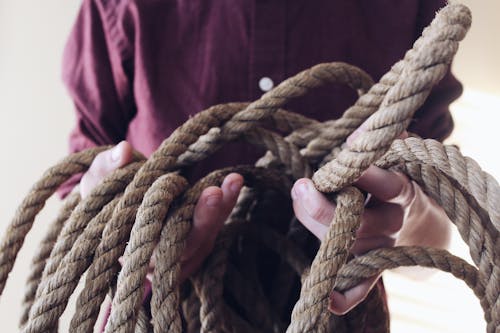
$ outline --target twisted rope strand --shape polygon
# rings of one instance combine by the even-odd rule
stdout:
[[[398,247],[376,249],[353,259],[344,265],[338,272],[335,288],[340,291],[345,291],[355,286],[366,279],[377,275],[386,269],[392,269],[404,266],[420,266],[439,269],[445,272],[449,272],[466,283],[479,298],[483,297],[485,292],[484,286],[478,283],[480,274],[477,268],[469,264],[464,260],[451,254],[445,250],[428,247],[410,246],[396,246]]]
[[[106,327],[106,332],[132,332],[135,326],[135,321],[142,299],[142,288],[148,270],[149,262],[159,238],[163,223],[172,202],[187,186],[187,181],[182,177],[174,173],[170,173],[157,179],[145,194],[144,199],[137,213],[136,222],[133,227],[129,241],[124,254],[125,263],[118,277],[117,292],[113,299],[112,312]]]
[[[78,186],[66,199],[56,219],[52,222],[46,235],[38,247],[38,251],[32,259],[31,268],[26,284],[26,289],[22,304],[22,312],[19,324],[19,328],[22,328],[26,323],[29,317],[29,312],[34,301],[37,288],[42,278],[42,274],[48,258],[65,223],[69,217],[72,211],[81,200]]]
[[[371,116],[364,124],[365,130],[353,141],[349,147],[345,147],[335,159],[327,163],[314,174],[313,179],[316,187],[323,192],[333,192],[357,179],[365,169],[379,158],[388,150],[391,143],[407,128],[414,113],[424,102],[433,86],[446,74],[450,62],[457,50],[459,41],[463,39],[471,23],[469,10],[463,5],[448,5],[438,13],[430,26],[425,29],[422,35],[415,43],[413,49],[408,52],[405,57],[405,66],[398,80],[387,92],[378,111]]]
[[[500,194],[499,184],[473,161],[462,157],[457,149],[414,139],[392,142],[409,124],[414,112],[424,101],[433,85],[447,72],[449,64],[470,24],[470,12],[462,5],[450,5],[443,9],[401,60],[375,86],[365,73],[355,67],[340,63],[318,65],[287,80],[255,102],[216,105],[198,114],[176,130],[140,168],[138,163],[121,185],[106,184],[72,210],[69,218],[63,212],[54,223],[37,265],[45,266],[40,280],[38,268],[31,286],[39,283],[24,332],[52,332],[57,330],[57,321],[81,275],[88,269],[85,286],[77,301],[78,310],[72,319],[70,330],[76,332],[91,332],[104,296],[110,288],[114,291],[112,312],[106,330],[124,332],[181,332],[186,323],[188,330],[207,332],[228,332],[281,331],[285,324],[282,315],[288,308],[287,300],[274,302],[280,292],[262,293],[274,286],[263,282],[258,271],[270,263],[262,265],[257,246],[262,245],[277,253],[297,271],[281,265],[272,269],[280,276],[294,278],[296,272],[303,278],[300,299],[295,305],[287,332],[352,332],[368,325],[377,332],[388,331],[388,317],[379,293],[373,291],[366,302],[344,317],[333,316],[327,310],[329,291],[345,282],[356,283],[342,272],[356,263],[344,265],[361,217],[363,197],[357,190],[347,187],[339,194],[335,219],[310,268],[300,249],[310,247],[296,233],[293,222],[280,232],[292,234],[299,248],[258,224],[248,222],[259,217],[259,201],[267,198],[263,187],[288,195],[292,179],[310,175],[310,163],[324,165],[312,178],[320,190],[330,192],[349,185],[369,165],[375,162],[381,167],[398,169],[420,184],[424,191],[443,207],[468,245],[477,269],[429,249],[379,250],[383,260],[367,258],[371,274],[395,263],[419,263],[441,267],[463,277],[479,298],[484,310],[488,333],[500,330],[500,243],[499,238],[500,212],[497,205]],[[194,207],[203,188],[209,185],[218,185],[229,171],[241,173],[250,189],[246,188],[222,233],[217,249],[193,280],[198,300],[193,292],[184,300],[179,289],[180,258],[191,223]],[[0,292],[4,285],[18,251],[37,214],[50,194],[72,173],[84,171],[101,148],[69,157],[48,171],[21,205],[0,246]],[[322,123],[278,109],[291,100],[314,88],[332,82],[347,83],[361,94],[369,90],[339,119]],[[217,171],[202,180],[178,198],[187,184],[180,175],[184,168],[199,162],[227,142],[238,138],[266,147],[269,151],[257,163],[261,168],[242,167]],[[151,303],[151,324],[148,311],[140,305],[142,286],[151,255],[156,260]],[[363,132],[349,147],[340,148],[343,142],[364,121]],[[181,302],[194,305],[192,309],[183,311],[185,323],[178,312]],[[117,261],[125,250],[125,264],[117,278],[120,267]],[[229,253],[229,244],[236,240],[236,253]],[[356,265],[354,274],[367,275]],[[176,199],[173,209],[168,213],[168,204]],[[249,289],[241,289],[240,282],[245,281]]]
[[[356,188],[348,187],[340,192],[337,198],[337,205],[334,220],[331,224],[328,231],[312,264],[310,272],[303,284],[300,297],[292,312],[292,322],[288,328],[286,333],[301,332],[328,332],[329,315],[327,310],[329,293],[332,289],[338,269],[346,262],[348,251],[352,245],[356,231],[359,227],[363,210],[363,196]]]
[[[71,294],[76,286],[82,274],[90,263],[85,264],[92,256],[94,248],[88,245],[95,243],[94,239],[99,239],[103,228],[98,224],[97,231],[93,230],[95,224],[101,222],[103,218],[100,214],[101,209],[108,204],[111,200],[122,192],[140,166],[143,162],[135,162],[125,167],[115,171],[103,180],[76,208],[72,213],[68,222],[63,229],[56,245],[51,252],[50,259],[44,270],[41,282],[36,293],[36,299],[30,313],[30,322],[43,322],[42,326],[27,325],[24,332],[42,331],[56,324],[59,317],[64,310]],[[85,230],[92,229],[91,243],[86,240]],[[46,312],[51,312],[50,320],[43,319],[35,321],[35,317],[44,317]]]
[[[31,228],[35,217],[41,210],[45,204],[46,200],[54,193],[59,186],[72,176],[85,171],[98,153],[107,149],[109,147],[99,147],[68,156],[59,163],[45,172],[40,179],[33,186],[28,194],[17,209],[15,215],[7,229],[2,239],[0,246],[0,296],[3,291],[8,275],[12,269],[16,257],[24,241],[24,238]]]
[[[226,169],[213,172],[204,178],[187,191],[181,200],[183,204],[174,211],[163,228],[154,258],[156,265],[153,277],[153,291],[151,303],[151,308],[153,319],[153,325],[155,332],[180,332],[182,328],[179,312],[175,311],[169,311],[169,309],[178,309],[179,303],[179,296],[177,288],[179,282],[180,264],[179,260],[185,246],[185,240],[189,231],[193,214],[193,210],[201,192],[205,187],[213,185],[220,185],[223,178],[230,172],[237,172],[243,176],[247,185],[266,186],[279,189],[288,181],[271,170],[246,167]]]

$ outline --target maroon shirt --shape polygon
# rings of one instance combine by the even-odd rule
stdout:
[[[264,91],[258,86],[262,78],[269,78],[276,85],[288,77],[321,62],[344,61],[361,67],[377,80],[403,55],[446,1],[414,0],[341,1],[229,0],[206,1],[194,0],[84,0],[67,45],[64,56],[63,79],[76,106],[77,122],[70,139],[71,152],[97,145],[117,143],[125,139],[147,156],[175,129],[192,115],[214,104],[236,101],[250,101],[259,98]],[[423,108],[417,112],[411,129],[422,136],[443,140],[450,132],[453,125],[447,105],[461,93],[461,85],[449,74],[434,91]],[[320,89],[288,105],[289,109],[320,120],[338,118],[355,100],[355,94],[347,88],[333,86]],[[204,169],[241,162],[252,162],[260,153],[249,153],[249,146],[204,162]]]
[[[258,0],[84,0],[64,53],[63,78],[76,107],[77,124],[70,137],[70,148],[72,152],[98,145],[117,143],[125,139],[146,155],[151,154],[168,135],[192,115],[215,104],[237,101],[251,101],[259,98],[266,88],[318,63],[342,61],[359,66],[377,80],[409,49],[424,27],[428,25],[438,9],[446,4],[446,0],[315,0]],[[410,129],[422,136],[441,140],[448,136],[453,126],[448,105],[461,94],[461,84],[449,73],[434,90],[423,107],[416,114]],[[289,104],[287,108],[320,120],[338,118],[355,100],[355,93],[344,87],[332,86],[319,89],[305,97]],[[251,164],[261,153],[246,145],[237,149],[233,143],[225,152],[219,152],[198,166],[197,174],[204,174],[209,169],[245,162]]]

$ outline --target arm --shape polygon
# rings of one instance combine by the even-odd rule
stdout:
[[[129,121],[135,114],[131,79],[132,75],[125,67],[132,61],[129,56],[130,52],[125,34],[121,34],[116,19],[124,11],[120,8],[110,7],[111,5],[104,5],[97,0],[84,0],[68,39],[63,56],[63,81],[74,104],[75,117],[76,121],[69,140],[70,152],[75,152],[99,145],[115,144],[125,139]],[[66,195],[80,179],[81,175],[73,178],[62,186],[59,192],[62,196]],[[128,21],[123,20],[125,26]]]

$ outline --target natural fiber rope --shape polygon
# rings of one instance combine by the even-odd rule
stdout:
[[[265,292],[269,286],[259,272],[258,254],[265,248],[278,253],[296,270],[278,264],[277,273],[303,282],[300,297],[293,309],[289,332],[354,332],[367,323],[377,332],[388,331],[388,319],[379,291],[374,290],[365,302],[345,317],[333,316],[326,310],[330,291],[345,281],[344,270],[349,271],[349,280],[366,277],[367,272],[345,264],[363,209],[363,197],[355,188],[347,187],[368,165],[377,162],[378,166],[396,168],[406,173],[443,207],[469,246],[477,269],[450,258],[448,254],[428,249],[412,250],[412,261],[449,270],[465,279],[477,294],[484,309],[488,333],[500,329],[499,272],[499,212],[496,206],[500,193],[498,184],[471,160],[462,158],[457,150],[414,139],[392,142],[408,125],[416,109],[423,103],[431,88],[446,72],[458,45],[470,25],[470,13],[462,5],[450,5],[441,11],[408,53],[375,86],[365,72],[343,63],[318,65],[285,81],[253,103],[236,103],[215,106],[198,114],[176,130],[142,166],[136,163],[117,171],[114,175],[123,174],[123,182],[115,187],[105,183],[74,208],[69,218],[62,212],[47,239],[49,246],[60,233],[48,260],[46,249],[40,257],[41,268],[47,260],[42,278],[37,277],[29,283],[39,283],[34,303],[27,297],[27,308],[31,307],[24,332],[57,331],[57,322],[81,275],[88,269],[85,286],[77,301],[77,310],[70,324],[71,332],[91,332],[105,294],[116,284],[111,315],[106,328],[107,332],[146,332],[151,329],[147,312],[141,305],[143,283],[151,255],[155,260],[151,305],[152,327],[155,332],[181,332],[186,325],[187,331],[226,332],[283,331],[286,324],[281,316],[288,306],[289,301],[270,302]],[[311,167],[334,156],[332,160],[314,174],[313,179],[319,189],[328,192],[339,190],[335,218],[311,266],[298,247],[306,244],[291,242],[301,231],[287,231],[290,240],[253,220],[264,189],[273,189],[286,197],[293,179],[311,175]],[[193,280],[196,289],[184,297],[179,290],[180,259],[191,224],[194,207],[203,188],[219,184],[230,171],[241,173],[247,186],[213,253]],[[25,236],[46,199],[72,174],[84,172],[97,153],[106,147],[73,155],[48,171],[21,205],[0,246],[0,292]],[[363,94],[341,119],[320,123],[279,109],[291,99],[305,94],[311,89],[331,82],[344,83]],[[182,193],[187,186],[181,175],[184,169],[202,160],[227,142],[239,138],[265,147],[269,152],[256,164],[263,168],[235,168],[216,171]],[[364,257],[377,272],[385,267],[408,263],[408,250],[390,250],[383,252],[383,260],[370,256]],[[369,117],[363,126],[366,131],[337,154],[343,141]],[[117,282],[118,258],[124,253],[125,261]],[[238,287],[242,280],[249,284],[249,290]],[[268,129],[278,130],[285,138]],[[291,290],[293,283],[282,290]]]
[[[187,186],[187,181],[177,174],[169,173],[157,179],[145,194],[144,199],[137,213],[137,221],[132,228],[132,234],[124,255],[125,263],[118,278],[118,289],[113,301],[114,310],[109,320],[105,331],[118,332],[128,332],[135,326],[133,318],[137,315],[142,299],[142,288],[149,265],[149,261],[158,242],[161,230],[170,204]]]
[[[26,283],[26,291],[23,300],[23,308],[19,326],[23,327],[27,322],[30,310],[34,300],[37,288],[41,281],[43,272],[46,262],[50,255],[51,251],[55,244],[59,234],[72,211],[80,201],[79,187],[76,187],[70,195],[66,199],[57,218],[52,222],[46,235],[38,247],[38,251],[32,260],[31,266],[31,270]]]
[[[376,275],[382,272],[383,270],[405,266],[419,266],[436,268],[449,273],[462,280],[470,287],[479,298],[484,296],[484,286],[479,283],[480,281],[479,273],[477,269],[463,260],[450,254],[448,251],[426,247],[421,247],[411,246],[405,247],[401,246],[399,247],[378,249],[373,250],[362,256],[355,258],[345,265],[340,269],[336,281],[336,288],[340,291],[348,290],[365,279]]]
[[[37,324],[43,329],[48,328],[56,324],[59,317],[64,310],[70,297],[77,285],[80,278],[92,261],[93,253],[98,244],[104,227],[109,219],[119,199],[112,199],[120,195],[142,163],[135,162],[122,169],[117,170],[104,180],[102,184],[96,187],[74,212],[59,238],[58,244],[51,253],[50,264],[46,266],[43,277],[47,282],[37,290],[37,299],[30,313],[30,323],[23,331],[28,332],[34,331]],[[51,313],[51,320],[46,319],[44,313]],[[38,317],[43,317],[39,319],[44,324],[38,324]],[[101,210],[103,206],[107,207]]]
[[[498,183],[492,177],[481,170],[475,163],[471,163],[470,159],[462,157],[456,148],[451,147],[445,148],[439,143],[432,140],[419,141],[413,138],[409,138],[403,141],[396,141],[385,159],[380,160],[377,164],[386,167],[399,163],[399,169],[407,174],[413,179],[439,204],[443,207],[447,214],[457,227],[464,241],[468,244],[473,261],[488,280],[484,282],[487,286],[486,301],[490,304],[486,307],[491,309],[491,320],[489,312],[484,313],[488,322],[495,326],[500,324],[500,300],[498,296],[500,288],[498,277],[500,276],[499,261],[500,263],[499,229],[494,226],[499,224],[496,208],[488,204],[489,200],[479,205],[477,196],[497,198],[500,194]],[[491,193],[472,195],[473,188],[480,188],[484,182],[489,182],[485,187],[489,189]],[[433,162],[444,158],[448,162],[439,164]],[[456,172],[461,166],[465,166],[464,172]],[[447,152],[454,158],[445,158]],[[471,181],[476,185],[470,185]]]
[[[407,52],[404,59],[393,67],[403,67],[397,81],[387,92],[379,108],[364,124],[364,131],[332,161],[328,163],[316,172],[313,178],[316,187],[323,192],[333,192],[355,180],[365,170],[386,152],[394,140],[399,137],[408,126],[414,113],[424,102],[433,87],[446,73],[453,57],[457,50],[459,41],[464,38],[467,31],[470,26],[470,13],[463,10],[461,6],[455,6],[451,5],[443,9],[429,27],[425,28],[422,35],[415,43],[413,49]]]
[[[35,217],[45,205],[45,201],[50,197],[61,184],[72,176],[85,171],[98,153],[110,148],[108,147],[98,147],[71,155],[62,160],[58,165],[46,171],[39,181],[35,183],[27,197],[23,201],[18,208],[13,219],[7,229],[0,245],[0,293],[3,292],[8,275],[11,270],[18,252],[22,245],[25,237],[31,228]]]

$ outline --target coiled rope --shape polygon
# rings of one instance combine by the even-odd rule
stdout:
[[[321,64],[288,79],[253,103],[233,103],[214,106],[198,114],[176,130],[148,160],[137,154],[131,164],[112,173],[82,201],[77,194],[70,195],[34,258],[20,324],[24,332],[57,332],[59,319],[84,272],[86,285],[77,300],[77,310],[70,323],[70,332],[92,332],[106,293],[113,295],[111,314],[105,332],[334,332],[359,332],[367,322],[369,312],[377,319],[369,325],[374,332],[389,332],[388,317],[379,290],[373,290],[366,300],[346,316],[338,317],[328,312],[328,297],[333,288],[346,290],[360,281],[385,269],[406,265],[419,265],[441,269],[465,281],[479,299],[487,322],[487,333],[500,331],[499,210],[500,188],[495,180],[457,150],[432,140],[397,139],[410,123],[414,113],[424,102],[432,88],[446,73],[450,63],[470,25],[470,11],[462,5],[451,4],[440,11],[405,56],[376,85],[362,70],[344,63]],[[350,261],[349,253],[363,210],[364,197],[351,183],[371,164],[404,172],[444,208],[470,249],[475,267],[442,250],[419,247],[405,247],[375,250]],[[205,186],[216,185],[231,171],[243,174],[246,186],[216,242],[214,249],[199,271],[190,281],[180,285],[180,261],[198,197]],[[20,205],[0,244],[0,293],[4,287],[18,252],[37,215],[50,195],[68,178],[87,169],[96,155],[109,147],[98,147],[69,156],[44,174]],[[337,206],[334,220],[318,251],[308,233],[295,221],[267,225],[261,211],[269,197],[287,199],[293,180],[304,176],[312,178],[317,188],[326,193],[336,193]],[[291,99],[307,94],[311,89],[331,83],[345,83],[359,92],[359,100],[339,119],[321,123],[281,109]],[[243,140],[266,148],[268,153],[253,166],[241,166],[215,171],[190,187],[183,172],[232,140]],[[143,289],[149,262],[153,256],[155,262],[150,303],[143,304]],[[363,123],[365,131],[347,148],[342,145],[350,134]],[[272,269],[264,269],[267,258],[276,264]],[[119,256],[124,256],[123,268],[118,263]],[[285,209],[283,216],[292,214]]]

